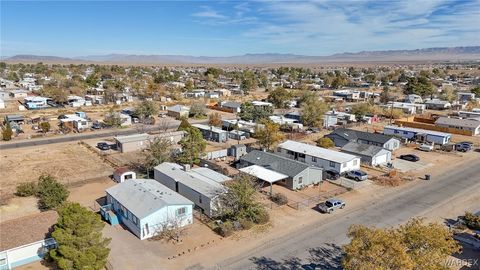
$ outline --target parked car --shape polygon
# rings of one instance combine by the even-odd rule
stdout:
[[[460,152],[467,152],[473,149],[472,148],[470,145],[466,144],[456,144],[455,147],[456,150]]]
[[[336,179],[340,178],[340,174],[338,172],[331,170],[326,170],[325,173],[325,178],[327,179],[334,180],[338,180]]]
[[[432,144],[421,144],[418,148],[418,150],[429,152],[433,151],[434,149],[434,145]]]
[[[457,145],[461,144],[462,145],[467,145],[471,148],[472,148],[474,147],[474,143],[473,142],[463,141],[465,142],[461,142],[457,143]]]
[[[103,127],[102,123],[101,123],[97,121],[96,121],[92,123],[92,129],[101,129]]]
[[[97,148],[99,148],[101,150],[106,151],[104,150],[108,150],[110,149],[110,145],[108,143],[104,142],[101,142],[97,143]]]
[[[353,179],[357,181],[363,181],[368,179],[368,174],[360,170],[354,170],[346,172],[345,176],[348,178]]]
[[[322,203],[321,203],[317,206],[319,211],[323,213],[330,213],[337,209],[342,209],[347,205],[342,200],[336,199],[330,199],[326,201]]]
[[[420,160],[421,159],[417,156],[413,154],[405,154],[407,155],[402,155],[398,157],[401,159],[406,160],[412,162],[416,162]]]

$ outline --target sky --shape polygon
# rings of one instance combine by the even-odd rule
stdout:
[[[207,56],[228,56],[252,53],[275,53],[319,56],[347,52],[480,45],[480,0],[406,0],[362,1],[358,0],[274,1],[259,0],[251,1],[157,1],[142,2],[136,1],[12,1],[0,0],[0,52],[2,57],[22,54],[49,55],[67,57],[110,54],[151,54]]]

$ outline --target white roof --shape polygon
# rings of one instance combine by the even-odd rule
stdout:
[[[418,133],[422,133],[427,134],[440,136],[445,137],[451,136],[451,134],[450,133],[446,133],[435,131],[428,130],[422,129],[413,128],[407,127],[402,127],[390,125],[389,126],[385,126],[384,129],[390,129],[402,131],[408,131]]]
[[[255,106],[273,106],[273,104],[268,102],[258,101],[251,101],[251,104]]]
[[[121,143],[125,143],[139,141],[144,141],[148,139],[149,139],[150,135],[146,133],[142,133],[144,134],[137,134],[122,136],[118,136],[114,137],[114,139]]]
[[[59,120],[62,122],[80,121],[85,121],[87,120],[74,114],[68,114],[64,116],[68,117],[64,119]]]
[[[216,127],[202,124],[192,124],[192,126],[202,130],[209,130],[213,132],[220,133],[228,133],[228,131],[223,130]]]
[[[358,159],[359,157],[352,155],[319,147],[316,146],[289,140],[283,143],[278,145],[278,147],[295,152],[299,153],[303,153],[308,155],[326,160],[333,161],[338,163],[342,163],[352,161],[350,160]]]
[[[241,171],[245,173],[267,182],[272,183],[288,178],[288,176],[271,170],[265,168],[257,165],[252,165],[247,167],[239,169]]]

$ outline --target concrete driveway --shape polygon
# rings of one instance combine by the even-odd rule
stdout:
[[[340,177],[339,179],[335,180],[327,180],[330,181],[332,183],[342,186],[346,188],[358,189],[369,185],[373,183],[372,182],[371,180],[359,181],[355,181],[355,180],[344,177]]]
[[[394,168],[402,172],[408,172],[410,171],[422,169],[434,165],[430,163],[424,163],[420,161],[416,162],[412,162],[397,158],[398,159],[396,159],[392,161]]]

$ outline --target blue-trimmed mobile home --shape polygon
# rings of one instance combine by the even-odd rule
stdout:
[[[383,133],[386,135],[391,135],[402,138],[410,140],[422,140],[433,143],[437,144],[442,145],[449,143],[452,135],[450,133],[446,133],[435,131],[406,127],[395,126],[391,125],[392,126],[385,126]]]

